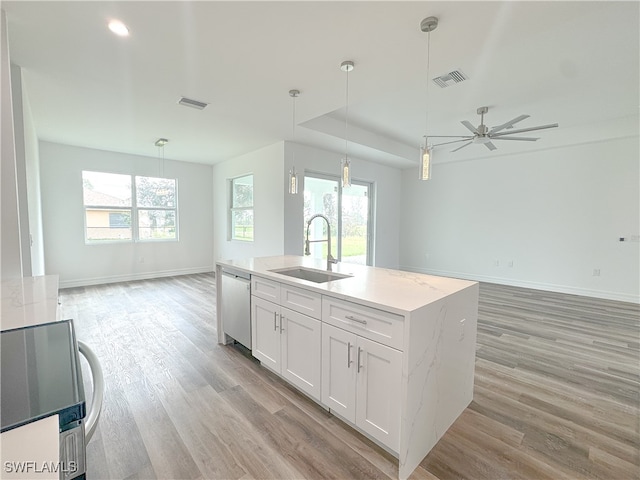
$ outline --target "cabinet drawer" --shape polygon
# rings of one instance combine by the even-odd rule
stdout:
[[[276,303],[280,303],[281,292],[280,283],[275,281],[252,275],[251,280],[251,294]]]
[[[282,306],[317,319],[321,319],[322,297],[319,293],[314,292],[299,288],[281,284],[280,303]]]
[[[403,351],[403,336],[404,320],[402,316],[330,297],[322,296],[322,320],[325,322],[388,346],[398,349]]]

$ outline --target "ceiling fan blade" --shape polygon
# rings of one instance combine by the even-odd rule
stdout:
[[[439,146],[444,145],[461,142],[465,141],[469,141],[473,139],[474,137],[469,136],[459,140],[455,140],[441,143],[432,145],[432,147],[436,147]]]
[[[461,146],[451,151],[452,153],[457,151],[467,146],[472,144],[474,142],[470,141],[468,143],[464,144]]]
[[[428,135],[427,138],[467,138],[470,136],[468,135],[457,135],[451,136],[433,135]]]
[[[497,137],[491,137],[493,141],[494,140],[506,140],[525,141],[535,141],[539,140],[539,137],[513,137],[503,136],[499,136]]]
[[[465,120],[460,122],[474,134],[479,134],[479,133],[473,125],[468,121]]]
[[[509,135],[521,133],[538,130],[553,128],[558,127],[557,123],[551,124],[539,126],[520,129],[494,134],[493,133],[492,138],[497,138],[505,135]]]
[[[490,150],[496,150],[497,148],[493,143],[489,142],[483,144]]]
[[[501,125],[497,126],[493,128],[489,131],[489,135],[500,131],[506,128],[511,128],[514,124],[519,122],[525,119],[531,117],[528,115],[521,115]]]

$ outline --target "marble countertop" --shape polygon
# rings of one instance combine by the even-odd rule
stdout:
[[[59,277],[55,275],[28,277],[1,281],[1,307],[0,330],[19,328],[56,321],[58,309],[58,295]]]
[[[219,266],[233,268],[283,283],[304,288],[347,300],[401,314],[409,313],[447,296],[476,284],[477,282],[389,269],[344,263],[332,265],[332,272],[353,275],[351,277],[324,283],[316,283],[272,272],[274,270],[298,266],[326,271],[326,260],[319,260],[301,256],[274,256],[231,260],[223,260],[216,262]]]

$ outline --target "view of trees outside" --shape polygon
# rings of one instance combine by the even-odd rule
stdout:
[[[176,239],[176,183],[174,179],[144,177],[136,176],[135,180],[136,184],[136,202],[138,209],[138,233],[139,239]]]
[[[231,237],[236,240],[253,241],[254,237],[253,208],[253,175],[236,178],[231,181],[232,187],[231,229]]]
[[[133,240],[132,213],[135,209],[137,213],[136,238],[145,240],[160,239],[177,239],[176,216],[176,180],[148,177],[135,177],[136,195],[135,202],[132,202],[132,176],[128,175],[83,171],[83,192],[85,211],[86,239],[92,241]]]
[[[341,211],[338,213],[338,198],[340,190],[338,184],[338,180],[305,176],[304,191],[304,227],[306,236],[306,220],[316,213],[321,213],[330,219],[332,243],[331,248],[333,256],[337,258],[339,253],[342,262],[366,264],[367,260],[369,209],[368,186],[355,184],[348,188],[341,190]],[[310,229],[310,239],[322,239],[327,237],[326,224],[323,220],[314,220]],[[327,243],[312,244],[311,249],[313,258],[326,258],[327,252]],[[338,243],[338,214],[341,215],[341,237]]]
[[[343,261],[351,263],[366,264],[367,260],[369,209],[368,186],[352,184],[351,187],[343,190],[342,199],[342,255]]]

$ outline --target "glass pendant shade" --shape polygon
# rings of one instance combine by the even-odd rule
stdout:
[[[291,168],[288,175],[288,183],[287,190],[289,194],[297,195],[298,191],[298,177],[295,168],[295,144],[292,144],[291,149],[292,149],[291,162],[292,167]],[[296,112],[296,98],[300,95],[300,91],[296,89],[289,90],[289,96],[292,97],[293,102],[292,115],[292,140],[295,141]]]
[[[431,150],[426,146],[421,148],[420,167],[419,176],[420,180],[429,180],[431,177]]]
[[[341,168],[342,188],[351,187],[351,172],[350,159],[345,156],[341,162]]]
[[[294,167],[291,167],[293,168],[289,171],[288,184],[288,193],[291,194],[297,194],[298,192],[298,177]]]

